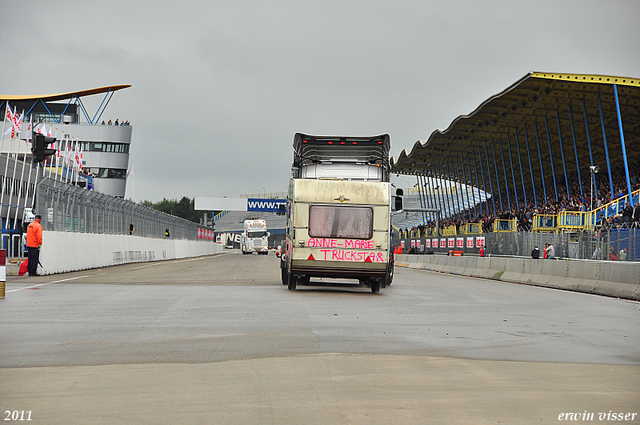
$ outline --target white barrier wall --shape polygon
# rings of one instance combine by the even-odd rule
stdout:
[[[466,256],[458,257],[438,255],[400,255],[395,256],[396,265],[475,277],[494,279],[502,281],[596,294],[628,299],[640,300],[640,263],[635,262],[596,261],[588,260],[549,260],[512,257],[488,257]]]
[[[162,239],[149,238],[125,235],[106,235],[86,233],[78,233],[43,231],[43,244],[40,254],[40,261],[43,267],[38,269],[40,274],[53,274],[109,266],[127,263],[164,260],[200,256],[221,253],[223,249],[222,245],[209,241]]]

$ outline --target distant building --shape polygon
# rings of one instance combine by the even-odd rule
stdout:
[[[24,114],[24,122],[28,123],[33,117],[33,124],[44,123],[54,136],[57,132],[58,140],[62,140],[65,134],[70,136],[71,140],[80,142],[84,149],[83,160],[83,172],[92,178],[93,190],[101,193],[124,198],[131,140],[132,127],[125,117],[105,117],[104,112],[116,91],[130,87],[130,85],[117,85],[66,93],[43,95],[0,95],[1,122],[6,119],[6,102],[19,115]],[[27,125],[22,125],[22,137],[11,139],[4,136],[0,145],[0,154],[5,155],[18,152],[19,157],[30,161],[30,148],[25,142]],[[81,98],[93,95],[105,95],[97,111],[87,111]],[[10,126],[3,123],[4,128]],[[120,118],[125,120],[121,121],[115,121]]]

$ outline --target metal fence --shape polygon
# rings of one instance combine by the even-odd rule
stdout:
[[[512,232],[485,233],[477,235],[458,235],[457,238],[475,238],[479,236],[484,238],[485,255],[497,255],[530,257],[534,247],[538,246],[541,252],[541,256],[547,242],[553,244],[556,258],[586,259],[624,261],[640,261],[640,227],[621,225],[616,228],[601,228],[590,231],[555,233],[533,232],[522,231]],[[411,251],[416,254],[435,253],[447,254],[454,249],[471,255],[478,254],[479,249],[474,241],[473,248],[468,248],[466,239],[463,244],[454,248],[449,246],[440,248],[440,244],[430,243],[431,248],[425,248],[426,239],[435,240],[447,239],[451,237],[444,235],[438,238],[413,237],[408,236],[394,240],[394,245],[398,246],[402,240],[405,246],[404,253]]]
[[[110,196],[44,177],[38,182],[36,190],[35,213],[41,215],[43,229],[55,231],[106,234],[119,234],[128,235],[132,224],[135,236],[165,238],[165,230],[169,229],[171,238],[192,240],[199,239],[213,239],[213,233],[211,229],[185,219],[167,214],[135,203],[124,199]]]

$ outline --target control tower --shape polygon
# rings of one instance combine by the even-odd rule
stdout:
[[[18,115],[24,114],[23,122],[28,124],[32,118],[34,127],[43,122],[52,135],[57,135],[59,141],[66,134],[74,141],[78,141],[84,149],[82,165],[83,172],[93,179],[93,190],[108,195],[124,198],[125,194],[127,172],[129,164],[129,150],[131,142],[132,127],[128,121],[122,121],[118,119],[127,117],[107,117],[104,113],[115,92],[129,87],[132,85],[115,85],[73,92],[43,95],[0,95],[0,121],[6,120],[6,103]],[[18,153],[30,159],[30,152],[25,142],[27,125],[23,125],[21,137],[12,139],[5,136],[0,144],[0,152],[4,155]],[[103,96],[102,101],[96,111],[88,111],[82,99],[88,96]],[[8,129],[9,123],[3,123]]]

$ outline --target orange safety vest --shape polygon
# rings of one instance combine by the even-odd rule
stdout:
[[[27,247],[35,248],[42,245],[42,226],[35,221],[28,225],[27,230],[27,237],[26,235]]]

